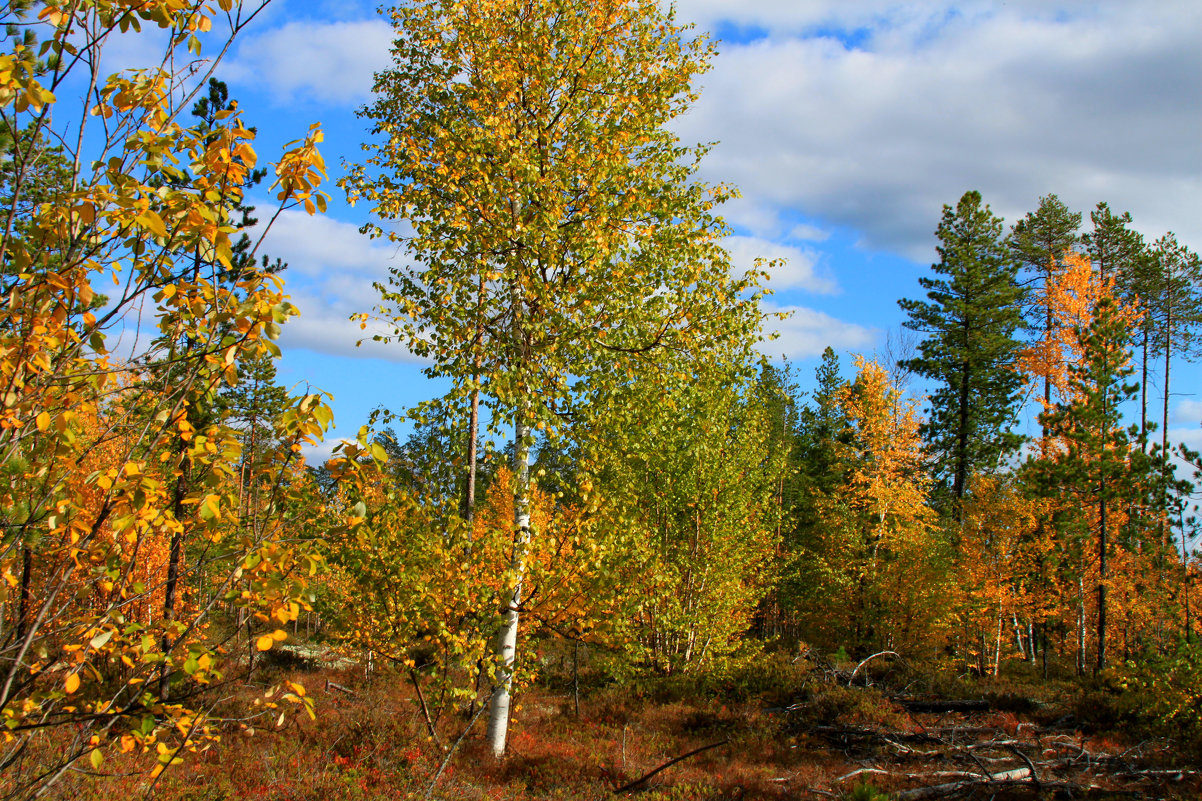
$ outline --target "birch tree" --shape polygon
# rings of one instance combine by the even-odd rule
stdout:
[[[590,384],[628,380],[662,349],[692,353],[719,337],[749,336],[756,326],[752,275],[732,279],[726,254],[716,242],[726,230],[711,211],[731,190],[703,186],[693,177],[704,148],[685,147],[665,126],[693,101],[692,79],[707,68],[712,46],[677,23],[655,0],[414,0],[387,11],[395,32],[391,66],[376,76],[374,101],[360,112],[373,129],[365,163],[353,168],[344,183],[350,202],[367,201],[378,219],[365,232],[402,244],[409,257],[380,287],[380,314],[396,324],[392,337],[429,360],[428,375],[450,377],[460,398],[479,391],[495,425],[512,425],[514,446],[514,543],[501,596],[488,739],[495,755],[504,751],[529,540],[530,446],[535,430],[556,433],[579,391]]]

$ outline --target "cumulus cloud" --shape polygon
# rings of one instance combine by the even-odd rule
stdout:
[[[865,245],[927,259],[940,208],[974,187],[1010,221],[1035,208],[1039,195],[1055,192],[1076,209],[1087,211],[1100,199],[1133,213],[1138,229],[1158,233],[1172,228],[1190,245],[1202,244],[1202,226],[1193,210],[1202,205],[1202,166],[1195,133],[1202,125],[1202,90],[1192,77],[1202,73],[1202,52],[1195,45],[1202,22],[1202,6],[1171,2],[1155,6],[1112,3],[1090,9],[1068,3],[971,4],[957,11],[942,3],[756,3],[733,5],[699,0],[681,4],[681,13],[714,23],[777,25],[764,37],[725,47],[704,79],[700,101],[677,125],[685,141],[720,141],[703,168],[707,180],[732,180],[758,208],[800,211],[811,219],[860,231]],[[789,23],[802,32],[787,35]]]
[[[1202,412],[1202,401],[1188,399],[1180,401],[1172,411],[1170,419],[1174,422],[1188,424],[1193,424],[1202,433]]]
[[[399,265],[402,256],[397,246],[369,238],[360,232],[358,226],[327,215],[310,215],[298,210],[285,210],[275,219],[260,249],[289,263],[289,275],[303,274],[308,277],[321,277],[336,272],[349,272],[369,280],[380,280],[387,276],[389,268]],[[251,232],[252,236],[260,233],[268,220],[268,214],[260,214],[260,225]],[[260,207],[271,207],[265,203]]]
[[[362,102],[370,95],[374,73],[389,66],[392,29],[384,20],[366,20],[326,22],[304,21],[291,22],[243,40],[236,57],[225,66],[223,74],[235,82],[252,82],[264,84],[281,104],[300,98],[338,105]]]
[[[769,269],[769,287],[775,290],[799,289],[822,294],[830,294],[838,291],[834,280],[817,269],[818,255],[810,250],[757,238],[744,236],[729,236],[722,242],[731,256],[732,264],[737,272],[745,273],[753,268],[757,259],[781,262],[778,266]]]
[[[388,336],[393,332],[391,326],[377,320],[369,321],[366,329],[350,319],[352,315],[375,312],[381,301],[373,283],[386,283],[389,269],[404,265],[404,256],[395,245],[369,240],[355,225],[327,216],[311,216],[299,211],[289,210],[281,213],[265,236],[259,251],[281,259],[289,265],[284,275],[292,301],[300,311],[300,316],[289,321],[282,331],[281,343],[284,348],[302,348],[322,353],[349,357],[378,358],[394,362],[414,362],[418,361],[400,342],[382,343],[371,340],[375,335]]]
[[[828,345],[838,351],[863,349],[872,345],[876,339],[878,332],[860,325],[839,320],[823,312],[799,306],[778,306],[767,304],[764,310],[771,315],[783,313],[787,315],[783,320],[773,315],[767,318],[764,326],[766,334],[776,334],[776,339],[767,339],[759,345],[759,351],[769,356],[783,355],[791,359],[803,359],[820,355]]]
[[[285,350],[300,348],[327,354],[352,358],[374,358],[396,363],[424,363],[407,349],[403,343],[374,341],[373,336],[387,337],[394,334],[394,327],[378,320],[368,320],[363,329],[360,322],[352,320],[350,316],[368,310],[359,304],[345,298],[330,299],[305,291],[293,293],[292,301],[300,311],[299,316],[291,319],[283,328],[280,343]]]

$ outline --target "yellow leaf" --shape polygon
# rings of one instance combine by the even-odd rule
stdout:
[[[81,681],[78,673],[73,673],[66,678],[65,687],[67,693],[71,694],[77,691],[80,685]]]
[[[256,648],[260,651],[266,651],[271,648],[275,641],[271,635],[265,635],[258,638],[256,642]]]
[[[36,422],[37,429],[40,431],[46,431],[50,424],[50,415],[44,411],[37,415]]]

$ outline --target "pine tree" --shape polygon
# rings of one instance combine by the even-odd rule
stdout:
[[[1140,486],[1137,477],[1145,467],[1142,452],[1131,447],[1131,437],[1138,431],[1123,428],[1122,405],[1136,395],[1139,385],[1127,381],[1134,373],[1127,350],[1130,340],[1129,324],[1111,296],[1107,293],[1099,299],[1088,329],[1079,329],[1077,335],[1082,347],[1082,361],[1069,366],[1070,398],[1040,417],[1045,425],[1064,446],[1046,466],[1053,481],[1074,498],[1061,521],[1061,526],[1096,535],[1097,567],[1096,606],[1097,671],[1106,667],[1108,613],[1107,594],[1115,513],[1121,510]]]
[[[1055,338],[1056,321],[1047,294],[1048,287],[1054,284],[1065,268],[1064,257],[1076,245],[1082,214],[1070,210],[1055,194],[1039,198],[1039,207],[1014,225],[1009,242],[1011,253],[1019,268],[1031,276],[1024,281],[1024,286],[1038,286],[1039,290],[1032,295],[1032,303],[1029,309],[1031,327],[1036,340]],[[1051,383],[1045,380],[1043,398],[1045,406],[1051,403]]]
[[[941,243],[937,250],[942,260],[931,267],[939,278],[920,278],[920,285],[927,290],[928,301],[903,299],[898,305],[910,315],[905,326],[926,335],[919,345],[919,356],[902,364],[938,384],[931,398],[930,420],[924,425],[924,436],[936,459],[936,473],[950,482],[950,491],[957,504],[963,499],[970,474],[991,470],[1019,444],[1019,437],[1009,429],[1017,413],[1021,378],[1012,368],[1020,347],[1015,335],[1022,325],[1020,305],[1023,295],[1002,236],[1003,221],[983,205],[978,191],[966,192],[955,208],[945,205],[942,219],[936,233]]]
[[[222,390],[216,402],[217,413],[224,423],[237,431],[242,445],[242,457],[239,473],[239,485],[244,507],[257,512],[258,474],[273,462],[270,455],[278,444],[275,433],[278,421],[290,404],[287,390],[277,384],[275,363],[269,354],[260,354],[240,361],[238,383]]]
[[[1168,452],[1168,428],[1171,391],[1171,365],[1174,358],[1193,359],[1202,353],[1202,262],[1198,255],[1179,243],[1174,234],[1170,232],[1156,241],[1150,251],[1150,294],[1145,303],[1148,317],[1152,320],[1152,355],[1163,358],[1162,451]]]
[[[1116,216],[1105,202],[1100,202],[1090,216],[1094,228],[1080,237],[1085,249],[1102,281],[1114,279],[1118,297],[1126,304],[1142,304],[1148,293],[1147,281],[1149,260],[1146,245],[1141,234],[1128,227],[1133,219],[1128,211]],[[1145,438],[1148,430],[1147,415],[1147,392],[1153,323],[1151,315],[1144,315],[1136,335],[1136,346],[1141,352],[1141,436]]]

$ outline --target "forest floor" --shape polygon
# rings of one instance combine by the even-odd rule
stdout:
[[[925,798],[972,799],[1039,799],[1202,798],[1202,775],[1191,758],[1168,740],[1151,738],[1112,720],[1102,726],[1070,685],[1040,684],[1038,698],[1015,690],[1031,688],[984,678],[917,695],[887,688],[890,676],[867,678],[862,671],[850,688],[846,669],[791,671],[787,668],[761,687],[674,684],[637,690],[612,686],[581,691],[579,714],[570,687],[526,689],[513,716],[507,757],[493,761],[483,742],[483,721],[477,721],[451,758],[429,797],[478,800],[602,799],[852,799],[856,801],[912,801]],[[425,797],[449,747],[468,723],[464,713],[448,711],[434,721],[438,740],[432,739],[408,675],[381,671],[366,680],[359,666],[297,668],[280,666],[258,673],[253,684],[239,687],[224,707],[242,709],[271,682],[286,679],[303,683],[315,704],[316,720],[294,714],[278,729],[271,720],[229,722],[221,743],[165,772],[154,786],[125,756],[103,764],[104,779],[77,773],[55,790],[74,799],[278,799],[285,801]]]

